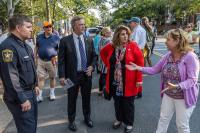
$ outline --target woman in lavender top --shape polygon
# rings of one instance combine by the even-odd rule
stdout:
[[[166,40],[166,45],[169,51],[157,64],[152,67],[141,67],[133,63],[125,66],[130,70],[138,70],[151,75],[161,73],[161,90],[162,102],[161,107],[160,116],[157,128],[156,133],[166,133],[170,121],[175,111],[176,117],[176,122],[178,133],[190,133],[190,129],[189,124],[190,117],[196,105],[199,89],[197,82],[199,73],[199,62],[197,57],[194,53],[192,48],[190,47],[187,39],[184,34],[184,32],[180,29],[175,29],[169,31],[166,36],[167,42]]]

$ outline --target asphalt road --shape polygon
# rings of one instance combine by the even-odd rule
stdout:
[[[152,76],[144,76],[144,82],[143,86],[144,88],[143,95],[142,99],[135,100],[135,115],[134,128],[133,133],[155,133],[159,116],[161,100],[159,92],[160,80],[160,74]],[[77,133],[123,133],[123,127],[116,130],[112,129],[112,124],[115,119],[114,112],[114,108],[113,101],[106,101],[101,97],[97,95],[96,90],[98,86],[98,76],[96,73],[93,80],[93,91],[91,100],[92,114],[91,118],[94,122],[94,128],[91,129],[86,127],[83,121],[82,109],[81,102],[81,98],[79,95],[77,102],[77,113],[76,122],[78,129]],[[48,89],[47,85],[44,93],[45,97],[45,101],[39,104],[38,132],[39,133],[72,133],[68,130],[67,107],[67,95],[66,91],[59,87],[56,90],[57,99],[51,103],[48,99]],[[198,102],[191,118],[190,125],[191,133],[200,133],[200,96]],[[160,53],[159,56],[154,54],[150,57],[155,64],[159,59],[159,57],[167,52],[166,47],[163,43],[157,43],[155,49],[156,54]],[[177,133],[175,121],[175,116],[171,121],[168,129],[168,133]],[[6,133],[17,133],[13,121],[7,128]],[[197,49],[197,46],[194,47]]]

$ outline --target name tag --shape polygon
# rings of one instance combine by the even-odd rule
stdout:
[[[30,57],[28,56],[23,57],[26,59]]]

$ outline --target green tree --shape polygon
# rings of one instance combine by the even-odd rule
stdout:
[[[189,16],[193,15],[195,12],[200,11],[199,9],[200,7],[200,0],[112,0],[111,3],[117,10],[112,14],[113,18],[112,24],[115,25],[121,23],[123,20],[131,18],[133,16],[137,16],[141,17],[146,16],[150,18],[151,19],[158,20],[156,21],[160,24],[163,24],[165,21],[165,17],[167,17],[167,11],[169,11],[172,15],[174,19],[178,22],[182,23],[182,21]]]

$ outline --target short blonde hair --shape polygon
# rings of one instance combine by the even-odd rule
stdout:
[[[110,27],[104,27],[101,31],[101,35],[104,36],[105,36],[106,33],[111,31]]]
[[[113,45],[115,48],[120,46],[121,45],[120,42],[119,36],[122,31],[122,30],[126,30],[126,31],[128,35],[128,42],[130,42],[130,38],[131,32],[129,28],[123,25],[119,25],[121,26],[118,26],[114,33],[112,41],[113,43]]]
[[[193,48],[190,47],[186,33],[181,29],[173,29],[169,31],[168,31],[165,37],[168,38],[170,37],[174,39],[175,40],[179,40],[179,42],[177,48],[177,49],[179,52],[184,54],[190,51],[193,51]]]

